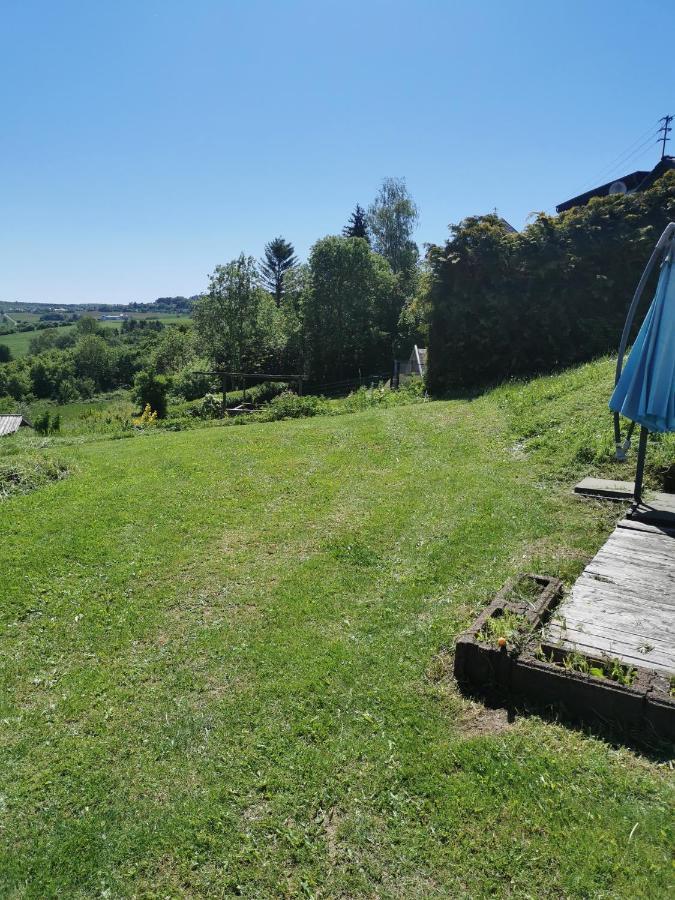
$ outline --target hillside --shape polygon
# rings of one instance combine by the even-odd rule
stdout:
[[[613,364],[605,359],[564,374],[500,388],[475,397],[240,427],[151,432],[123,440],[81,436],[44,439],[23,433],[0,444],[0,464],[34,456],[58,459],[71,470],[68,478],[1,502],[0,569],[3,575],[0,893],[7,896],[483,897],[667,897],[672,883],[672,772],[655,756],[642,755],[536,715],[508,717],[460,696],[449,674],[452,640],[511,574],[525,570],[558,575],[570,583],[609,532],[620,508],[577,500],[570,492],[572,480],[594,471],[612,474],[610,418],[606,409]],[[651,477],[675,455],[672,435],[650,453]]]

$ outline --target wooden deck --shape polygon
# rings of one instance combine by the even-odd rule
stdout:
[[[636,665],[670,674],[675,673],[675,495],[652,494],[643,506],[632,508],[577,580],[570,594],[546,628],[543,636],[546,641],[593,656],[617,658],[626,664]]]

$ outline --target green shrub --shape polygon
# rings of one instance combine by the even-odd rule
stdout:
[[[282,419],[308,417],[317,415],[327,411],[326,403],[322,398],[314,396],[299,396],[289,391],[285,391],[273,398],[260,414],[264,421],[273,421]]]
[[[161,419],[166,417],[167,411],[167,396],[169,385],[167,378],[148,369],[139,371],[134,380],[134,396],[143,411],[148,404],[152,411],[157,413],[157,417]]]
[[[40,435],[46,435],[49,433],[50,421],[50,415],[48,410],[45,410],[44,412],[36,416],[33,421],[33,426],[36,433]]]
[[[0,344],[0,363],[10,362],[12,358],[12,355],[10,347],[4,344]]]
[[[412,380],[398,390],[393,391],[381,384],[370,388],[362,387],[348,395],[344,400],[337,402],[343,412],[354,412],[375,407],[404,405],[420,401],[425,396],[425,388],[422,379],[417,378]]]
[[[219,396],[208,392],[198,407],[194,407],[200,418],[209,419],[216,419],[222,417],[222,398]]]
[[[282,393],[288,391],[289,387],[287,383],[281,382],[264,382],[251,388],[250,393],[251,399],[256,403],[267,403]]]
[[[214,376],[206,375],[202,373],[210,367],[206,361],[201,360],[181,370],[176,377],[174,384],[174,390],[180,396],[189,401],[198,399],[203,397],[208,393],[213,391],[215,382]]]
[[[46,435],[56,433],[60,431],[61,423],[61,417],[58,412],[51,416],[49,410],[45,410],[33,419],[33,427],[36,433],[40,435]]]

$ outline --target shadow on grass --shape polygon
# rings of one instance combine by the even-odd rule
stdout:
[[[675,759],[675,744],[664,740],[654,733],[647,733],[643,730],[638,732],[627,728],[619,722],[606,720],[596,714],[592,718],[581,719],[568,711],[563,703],[545,704],[510,694],[495,687],[479,689],[469,685],[456,682],[459,691],[465,698],[481,703],[489,710],[505,709],[509,723],[513,724],[517,718],[535,716],[551,724],[560,725],[609,744],[614,749],[626,748],[655,763],[667,763]]]

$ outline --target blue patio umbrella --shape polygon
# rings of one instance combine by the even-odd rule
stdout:
[[[670,223],[661,236],[641,278],[631,304],[622,336],[617,364],[615,389],[608,405],[615,414],[615,436],[618,458],[625,458],[625,451],[630,445],[630,439],[635,423],[641,426],[635,487],[635,500],[640,503],[648,433],[675,431],[675,223]],[[638,304],[648,278],[658,260],[662,262],[656,293],[624,367],[623,360],[627,341]],[[632,421],[626,442],[621,444],[619,414]]]

